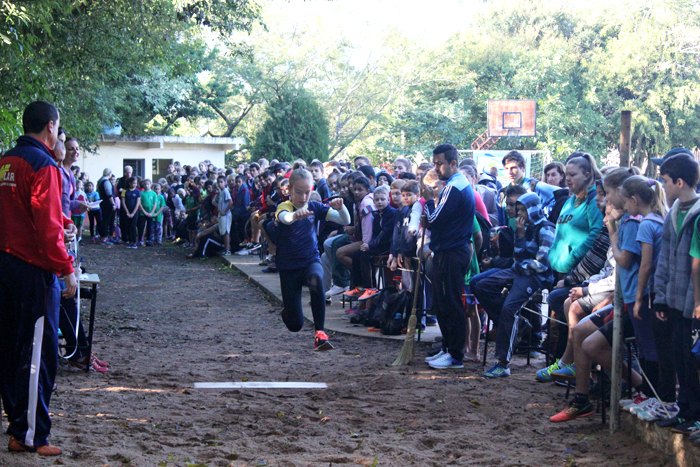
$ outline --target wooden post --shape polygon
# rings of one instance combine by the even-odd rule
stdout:
[[[630,151],[631,129],[631,111],[621,111],[621,122],[620,145],[620,167],[630,167]]]
[[[623,309],[623,301],[621,283],[619,272],[619,266],[615,266],[615,272],[616,276],[614,302],[613,334],[612,353],[612,359],[609,425],[611,434],[615,433],[619,428],[620,422],[620,413],[619,402],[621,398],[622,364],[623,330],[623,321],[622,317]]]

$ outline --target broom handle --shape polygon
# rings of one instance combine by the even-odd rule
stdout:
[[[418,266],[416,272],[416,278],[414,286],[414,293],[413,302],[412,315],[417,315],[418,294],[420,283],[420,278],[422,259],[422,251],[419,251],[418,254]],[[427,228],[425,226],[423,229],[421,241],[421,250],[424,245],[425,236]]]

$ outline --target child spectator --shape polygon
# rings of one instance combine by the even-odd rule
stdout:
[[[228,188],[226,185],[226,180],[224,176],[219,176],[217,179],[217,186],[219,191],[217,200],[218,216],[219,234],[222,236],[224,244],[224,256],[231,256],[230,245],[230,232],[233,216],[231,211],[232,203],[232,198]],[[243,185],[243,180],[241,180],[241,185]]]
[[[352,270],[352,257],[355,251],[359,250],[362,244],[368,244],[372,240],[373,220],[376,209],[373,200],[370,181],[364,176],[354,179],[353,186],[356,213],[355,218],[355,237],[361,234],[358,240],[337,250],[336,255],[338,260],[347,268]],[[359,297],[365,292],[358,289],[358,284],[352,284],[356,286],[352,291],[345,292],[345,295],[351,297]]]
[[[233,246],[239,245],[245,241],[245,226],[248,219],[248,215],[247,208],[250,203],[250,192],[245,183],[243,176],[238,175],[234,177],[235,189],[235,196],[232,195],[233,208],[232,217],[233,226],[231,230],[234,239]],[[236,253],[240,253],[246,250],[241,250]],[[233,176],[229,176],[229,185],[231,178]]]
[[[412,172],[412,164],[407,158],[399,158],[395,159],[393,166],[393,170],[394,178],[399,179],[403,173],[408,172]]]
[[[390,187],[394,180],[394,179],[391,175],[384,171],[381,171],[377,176],[377,186],[381,186],[383,185],[389,187]]]
[[[621,191],[627,213],[631,216],[641,216],[642,220],[639,225],[636,240],[640,248],[638,278],[636,297],[633,305],[631,321],[636,339],[636,346],[639,350],[640,365],[654,389],[659,388],[659,357],[653,332],[653,321],[657,319],[651,309],[653,285],[653,277],[661,246],[664,218],[667,213],[665,194],[660,183],[637,174],[624,181]],[[665,419],[672,415],[677,415],[678,409],[675,402],[675,397],[671,397],[670,391],[664,390],[659,395],[663,394],[668,400],[661,399],[652,401],[641,411],[636,414],[640,420],[655,421]]]
[[[491,378],[510,376],[509,364],[516,342],[516,337],[525,333],[531,327],[524,317],[515,317],[521,306],[535,291],[544,287],[550,287],[553,281],[553,277],[548,254],[554,238],[555,226],[546,220],[542,211],[539,197],[533,193],[526,193],[517,198],[516,209],[516,233],[514,243],[514,259],[512,267],[505,269],[493,269],[471,278],[470,285],[472,292],[497,324],[496,356],[498,362],[482,375]],[[504,300],[501,292],[505,287],[510,289]],[[521,325],[525,329],[518,330]]]
[[[355,233],[354,216],[355,216],[354,201],[354,195],[351,190],[352,184],[350,180],[355,180],[351,173],[346,173],[341,177],[339,191],[344,204],[350,215],[350,225],[341,227],[336,231],[330,233],[328,238],[323,244],[322,265],[324,272],[324,289],[326,289],[326,302],[330,303],[331,297],[342,293],[349,290],[349,286],[350,276],[349,271],[337,258],[337,250],[352,243],[352,237]]]
[[[659,426],[680,433],[688,434],[700,419],[700,384],[691,353],[692,343],[692,318],[696,315],[698,289],[690,285],[699,283],[698,270],[700,254],[698,227],[698,219],[700,215],[700,200],[695,191],[700,176],[697,163],[691,155],[677,154],[664,160],[660,169],[663,187],[669,202],[673,202],[670,214],[665,219],[662,236],[662,244],[654,278],[654,309],[662,322],[656,324],[659,328],[655,335],[662,354],[671,353],[679,387],[677,403],[680,411],[673,419],[655,422]],[[660,367],[667,359],[665,355],[661,358]],[[670,381],[665,381],[661,387],[666,387]]]
[[[396,210],[389,205],[390,190],[385,186],[380,186],[374,191],[373,199],[376,209],[373,216],[372,233],[372,238],[370,242],[363,242],[358,250],[352,256],[352,274],[353,282],[358,290],[364,293],[357,299],[361,302],[369,299],[378,292],[377,288],[372,288],[371,263],[373,257],[389,253],[394,227],[394,219]]]
[[[547,298],[550,312],[557,320],[567,320],[568,326],[550,323],[559,327],[555,330],[558,334],[557,345],[554,354],[561,357],[550,366],[537,371],[536,380],[543,382],[554,381],[554,373],[573,375],[574,352],[572,336],[573,328],[586,316],[596,312],[611,303],[615,286],[615,260],[612,251],[607,227],[605,223],[593,245],[581,262],[563,279],[559,281]],[[612,205],[608,205],[605,200],[606,194],[601,180],[596,180],[596,205],[607,216],[612,209]]]
[[[193,249],[195,242],[195,238],[197,234],[197,224],[199,211],[200,191],[197,187],[192,185],[188,187],[189,194],[184,200],[186,219],[186,224],[189,240],[188,248]]]
[[[99,230],[98,226],[101,221],[101,210],[99,206],[88,211],[89,224],[90,228],[90,235],[92,243],[97,243],[99,239]],[[85,185],[86,198],[88,203],[93,203],[100,200],[99,193],[94,189],[94,185],[92,182],[88,181]]]
[[[154,192],[156,193],[156,210],[154,214],[153,221],[154,240],[155,244],[160,245],[162,244],[163,233],[164,213],[168,211],[165,198],[162,192],[161,183],[157,183],[153,185]]]
[[[317,160],[313,160],[310,165],[310,171],[312,175],[315,185],[315,191],[318,192],[321,197],[321,202],[326,203],[331,196],[331,192],[328,186],[324,177],[324,170],[323,163]]]
[[[372,192],[375,186],[376,188],[376,176],[373,168],[369,165],[365,165],[358,168],[358,172],[359,172],[365,177],[369,180],[369,182]]]
[[[320,262],[314,225],[316,219],[324,219],[346,226],[350,219],[348,212],[340,199],[333,200],[330,207],[314,201],[309,201],[313,183],[312,175],[306,169],[296,169],[289,178],[290,200],[282,203],[277,207],[276,217],[279,222],[277,238],[277,266],[279,270],[281,287],[284,306],[282,317],[285,324],[290,331],[297,332],[302,329],[304,322],[302,307],[302,288],[305,284],[309,287],[315,332],[314,351],[331,350],[333,347],[324,331],[325,305],[322,268]]]
[[[77,229],[77,237],[79,240],[79,244],[83,245],[82,235],[85,213],[79,208],[71,210],[71,218]],[[85,203],[88,199],[86,194],[83,190],[83,182],[77,179],[75,183],[76,187],[74,200],[79,201]]]
[[[138,214],[141,204],[141,193],[137,188],[137,178],[132,176],[127,179],[127,188],[121,191],[121,202],[123,215],[121,228],[122,232],[122,236],[128,248],[136,249],[138,244],[137,235],[137,226]]]
[[[330,190],[330,197],[339,196],[339,186],[340,174],[337,170],[328,175],[326,179],[328,186]]]
[[[400,180],[394,180],[391,184],[391,206],[400,211],[404,206],[402,202],[401,192],[403,187],[408,181],[398,179]]]
[[[404,259],[408,260],[414,256],[416,252],[416,243],[415,236],[409,233],[409,226],[413,205],[417,202],[419,194],[419,185],[417,181],[412,181],[396,180],[392,186],[392,196],[394,193],[394,185],[401,186],[399,201],[400,209],[398,209],[395,215],[394,229],[393,234],[388,265],[393,272],[398,268],[408,268],[409,265],[404,263]],[[410,276],[410,272],[402,270],[402,278],[405,272]],[[403,279],[402,286],[405,286]]]
[[[155,213],[157,209],[157,194],[151,189],[152,183],[150,179],[145,179],[141,185],[143,189],[141,195],[140,214],[138,220],[138,240],[143,247],[144,243],[144,233],[145,235],[145,246],[151,246],[154,244],[155,234],[153,228],[153,224]]]

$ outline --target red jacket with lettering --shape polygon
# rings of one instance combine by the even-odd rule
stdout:
[[[0,251],[6,252],[42,269],[64,275],[73,273],[72,259],[67,254],[64,242],[64,227],[72,222],[63,216],[61,203],[62,177],[53,157],[53,152],[44,143],[29,136],[23,136],[18,139],[16,146],[0,158],[0,238]]]

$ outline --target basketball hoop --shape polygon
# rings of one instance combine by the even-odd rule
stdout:
[[[504,137],[536,137],[536,101],[532,100],[489,100],[487,113],[488,117],[488,136],[493,138]]]

